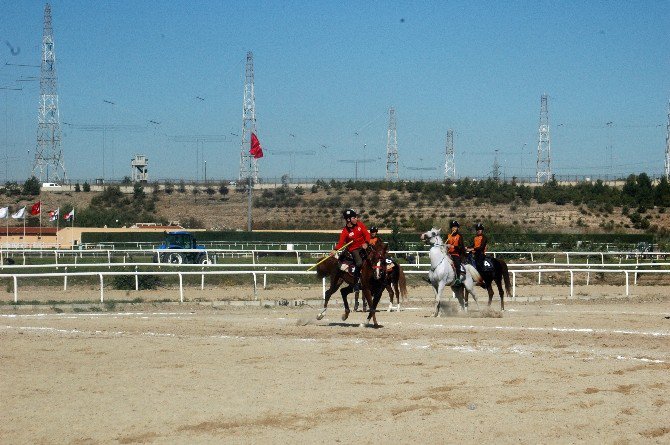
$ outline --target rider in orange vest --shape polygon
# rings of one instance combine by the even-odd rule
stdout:
[[[447,237],[447,242],[448,252],[454,264],[456,271],[456,280],[453,285],[460,285],[465,278],[465,272],[462,266],[462,259],[466,253],[462,236],[459,232],[459,223],[454,219],[450,224],[450,233]]]
[[[381,238],[379,237],[378,236],[378,228],[375,226],[371,226],[369,230],[370,234],[370,239],[369,244],[374,246],[375,245],[379,242],[383,242]]]
[[[488,238],[483,234],[484,228],[483,224],[479,223],[475,226],[476,234],[473,240],[472,246],[466,250],[473,253],[475,262],[475,266],[478,271],[482,272],[488,240]]]
[[[334,256],[339,249],[349,242],[352,242],[346,248],[351,254],[354,260],[355,265],[354,276],[354,291],[360,291],[360,281],[361,269],[363,262],[364,252],[368,247],[370,240],[370,233],[364,224],[358,220],[358,214],[352,209],[346,209],[342,215],[345,220],[345,225],[340,235],[338,242],[330,255]]]

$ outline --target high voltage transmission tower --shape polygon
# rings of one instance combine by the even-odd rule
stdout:
[[[551,160],[551,147],[549,129],[548,106],[547,94],[543,94],[541,97],[541,107],[539,129],[539,136],[537,160],[536,175],[536,180],[538,183],[547,182],[552,180]]]
[[[32,173],[39,178],[40,182],[44,180],[63,181],[67,180],[61,145],[61,132],[59,115],[57,85],[56,63],[50,3],[46,3],[44,14],[44,26],[42,44],[42,53],[40,83],[40,101],[39,106],[36,150]]]
[[[454,154],[453,135],[453,130],[447,130],[446,143],[445,171],[445,179],[450,180],[456,180],[456,170]]]
[[[251,133],[256,134],[255,98],[254,87],[254,78],[253,55],[250,50],[247,55],[245,74],[244,94],[243,105],[243,120],[240,159],[240,164],[239,181],[247,181],[251,177],[254,183],[258,183],[258,167],[257,160],[249,153]]]
[[[387,135],[387,150],[386,173],[386,180],[398,179],[398,149],[397,136],[395,110],[392,106],[389,110],[389,123]]]
[[[664,170],[666,179],[670,180],[670,100],[668,106],[668,119],[666,133],[666,138],[665,159],[665,166]]]

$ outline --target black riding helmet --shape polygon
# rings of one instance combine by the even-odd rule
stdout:
[[[477,223],[475,227],[476,230],[484,230],[484,227],[482,223]]]
[[[451,221],[450,225],[450,229],[454,227],[460,227],[460,223],[459,225],[458,221],[454,220],[452,221]]]
[[[371,226],[369,232],[372,233],[376,233],[378,232],[378,228],[375,226]]]
[[[358,216],[355,210],[353,209],[347,209],[343,211],[342,215],[344,219],[347,219]]]

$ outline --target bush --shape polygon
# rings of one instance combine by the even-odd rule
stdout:
[[[132,275],[115,275],[112,284],[112,288],[119,290],[135,290],[135,277]],[[159,276],[149,275],[138,275],[138,290],[145,290],[156,289],[163,284]]]
[[[91,188],[89,183],[85,181],[83,184],[83,192],[90,192]]]
[[[30,179],[26,180],[23,186],[23,194],[26,195],[36,196],[40,194],[40,184],[38,180],[34,175]]]
[[[81,187],[79,183],[77,182],[75,185],[74,191],[77,192],[81,192]]]

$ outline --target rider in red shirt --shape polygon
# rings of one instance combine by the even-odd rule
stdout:
[[[354,291],[360,290],[360,281],[361,269],[363,261],[363,251],[367,248],[370,241],[370,233],[364,224],[358,220],[358,214],[352,209],[346,209],[342,215],[346,222],[334,250],[330,254],[332,257],[341,248],[350,241],[352,243],[347,246],[347,250],[351,253],[355,263],[354,278]]]

